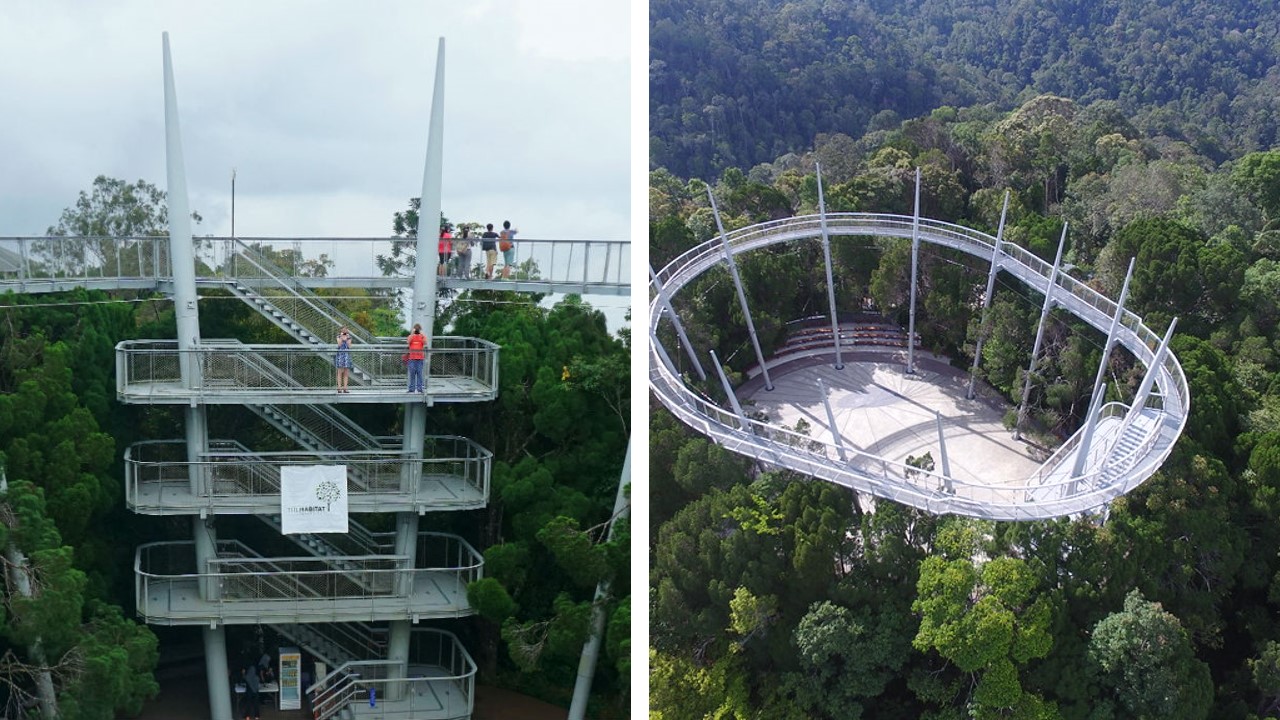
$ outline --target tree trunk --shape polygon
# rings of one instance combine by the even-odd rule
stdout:
[[[27,648],[28,657],[36,668],[34,676],[42,717],[49,718],[59,717],[55,690],[51,673],[48,668],[41,641],[38,635]],[[10,542],[6,547],[4,552],[11,584],[21,596],[28,598],[33,596],[26,556]]]

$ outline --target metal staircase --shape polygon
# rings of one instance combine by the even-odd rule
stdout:
[[[348,663],[370,658],[385,657],[387,649],[387,629],[369,623],[347,623],[301,624],[268,624],[270,628],[306,650],[330,667],[336,668]]]
[[[403,438],[377,437],[335,407],[336,402],[406,402],[400,340],[378,339],[247,246],[238,242],[229,267],[235,276],[223,286],[297,341],[293,346],[253,346],[234,340],[205,340],[193,351],[184,351],[171,341],[120,345],[117,355],[119,396],[126,402],[170,402],[159,388],[175,381],[185,362],[200,377],[193,387],[184,383],[185,402],[239,404],[258,416],[299,448],[283,452],[257,452],[237,441],[207,441],[207,450],[193,463],[182,440],[142,442],[126,450],[127,497],[135,511],[156,514],[252,514],[300,551],[295,556],[262,553],[240,540],[216,539],[214,557],[198,566],[194,542],[160,542],[139,546],[135,560],[137,612],[147,623],[175,625],[266,624],[331,666],[345,669],[320,686],[329,717],[339,716],[366,681],[378,682],[401,699],[435,703],[427,717],[468,717],[475,666],[452,634],[433,632],[430,642],[454,674],[429,664],[393,682],[385,629],[372,624],[472,615],[465,586],[483,576],[483,556],[460,536],[429,532],[417,533],[416,563],[396,553],[395,533],[376,533],[349,516],[347,533],[284,534],[279,500],[281,469],[294,464],[341,464],[347,467],[350,512],[419,512],[476,508],[487,504],[491,453],[463,437],[426,437],[421,457],[405,453]],[[478,400],[496,395],[496,347],[463,338],[436,338],[428,371],[428,388],[436,380],[445,400],[469,394]],[[352,393],[339,396],[332,391],[332,345],[327,342],[345,325],[354,335]],[[359,680],[355,668],[364,668],[367,679]],[[440,401],[428,390],[427,402]]]
[[[245,406],[302,448],[309,450],[367,450],[390,449],[385,443],[388,439],[375,437],[332,405],[279,405],[246,403]]]
[[[339,329],[345,326],[351,331],[353,343],[374,344],[377,339],[361,326],[262,255],[239,240],[232,240],[235,250],[228,264],[231,279],[227,280],[227,289],[256,309],[267,319],[302,343],[324,344],[336,337]]]

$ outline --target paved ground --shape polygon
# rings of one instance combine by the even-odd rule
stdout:
[[[811,426],[810,435],[819,441],[834,442],[816,379],[825,382],[837,429],[845,445],[901,463],[909,456],[931,452],[940,473],[942,466],[935,412],[942,416],[944,437],[952,476],[961,481],[1001,484],[1023,483],[1039,466],[1045,456],[1044,450],[1013,439],[1002,423],[1007,407],[993,398],[965,399],[968,377],[940,360],[929,358],[917,360],[917,375],[905,375],[903,361],[889,355],[846,355],[844,369],[833,369],[830,357],[807,358],[769,369],[775,390],[766,392],[756,377],[748,398],[775,423],[793,427],[802,418]]]

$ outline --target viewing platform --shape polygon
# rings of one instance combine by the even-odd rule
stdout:
[[[350,512],[419,512],[479,509],[487,504],[490,485],[492,453],[467,438],[452,436],[428,436],[425,440],[424,457],[418,458],[396,450],[256,453],[230,441],[210,441],[211,450],[197,463],[187,462],[184,440],[141,441],[125,451],[126,499],[130,508],[138,513],[154,515],[181,515],[274,514],[280,512],[280,468],[291,465],[346,465],[348,481],[348,507]]]
[[[237,540],[218,541],[216,557],[203,572],[197,571],[194,542],[157,542],[138,547],[134,566],[137,615],[147,623],[163,625],[200,625],[315,622],[368,622],[462,617],[474,613],[466,598],[466,585],[483,576],[483,556],[458,536],[435,533],[419,533],[418,567],[408,567],[408,557],[397,555],[263,557]]]
[[[456,636],[445,631],[427,628],[414,628],[406,672],[401,672],[394,662],[383,660],[345,662],[317,680],[308,690],[314,716],[318,718],[337,716],[342,711],[348,712],[350,718],[401,718],[417,720],[461,720],[469,718],[474,704],[476,664]],[[376,709],[369,706],[370,690],[377,701]]]
[[[198,348],[180,350],[175,340],[124,341],[116,346],[117,399],[128,404],[269,404],[402,403],[420,400],[430,405],[439,402],[484,402],[498,397],[498,345],[480,339],[442,336],[435,338],[424,365],[425,393],[408,393],[404,338],[382,338],[377,344],[353,346],[350,352],[353,362],[349,393],[336,392],[334,360],[337,346],[253,345],[227,340],[204,340]],[[182,381],[185,373],[191,382]]]
[[[385,290],[412,287],[412,269],[383,274],[380,259],[394,257],[393,245],[414,244],[411,238],[251,238],[197,237],[197,287],[221,288],[232,282],[268,283],[276,279],[273,273],[278,270],[292,283],[308,288],[355,288]],[[105,290],[168,290],[173,278],[167,236],[119,238],[21,236],[0,238],[0,290],[28,293],[59,292],[80,287]],[[446,275],[439,279],[439,287],[457,290],[474,289],[588,295],[630,296],[630,241],[533,239],[516,238],[510,277],[501,278],[502,260],[500,252],[494,278],[487,279],[479,238],[472,238],[471,268],[459,268],[456,254],[450,258]],[[281,256],[266,264],[271,272],[263,273],[259,256],[262,248],[277,248]],[[432,239],[430,262],[436,264],[436,244]]]
[[[723,447],[770,467],[781,467],[938,514],[956,514],[994,520],[1033,520],[1095,512],[1151,477],[1169,455],[1188,418],[1190,395],[1183,369],[1168,347],[1174,324],[1160,337],[1137,315],[1021,247],[974,229],[926,218],[868,213],[832,213],[776,220],[735,230],[690,248],[652,276],[649,321],[651,391],[677,418]],[[906,464],[906,455],[928,451],[941,460],[940,434],[951,444],[967,430],[966,421],[947,427],[946,407],[923,402],[911,412],[927,411],[927,421],[916,421],[911,448],[859,442],[856,437],[835,436],[821,403],[831,394],[809,383],[805,387],[815,400],[799,407],[816,436],[796,432],[773,418],[748,417],[738,406],[738,394],[769,395],[769,376],[751,378],[745,388],[730,389],[726,378],[719,381],[733,396],[730,408],[719,405],[686,378],[695,368],[677,369],[674,358],[697,354],[683,336],[684,354],[664,347],[658,333],[661,321],[673,318],[668,303],[700,275],[738,255],[780,244],[850,237],[900,238],[955,249],[990,262],[989,285],[1001,271],[1047,297],[1042,315],[1055,305],[1105,334],[1146,369],[1134,406],[1111,402],[1094,411],[1095,429],[1084,460],[1076,463],[1085,428],[1079,430],[1029,474],[1013,461],[1006,476],[990,472],[990,466],[968,476],[940,468],[930,470]],[[757,373],[792,364],[795,359],[834,362],[833,333],[810,332],[786,357],[760,358]],[[840,328],[845,353],[868,350],[859,340],[885,341],[882,332],[848,335]],[[854,391],[869,396],[891,397],[865,382]],[[713,364],[704,369],[710,383],[716,383]]]

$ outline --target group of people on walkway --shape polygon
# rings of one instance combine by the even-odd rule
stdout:
[[[445,224],[441,229],[438,244],[438,258],[437,275],[447,277],[451,259],[455,257],[453,276],[465,279],[473,276],[472,251],[476,241],[470,234],[470,228],[463,227],[457,237],[452,234],[452,226]],[[493,280],[499,252],[502,256],[501,279],[509,279],[515,262],[514,240],[518,230],[512,227],[510,221],[504,221],[502,232],[495,232],[492,223],[486,225],[486,229],[478,239],[484,258],[484,279]]]

